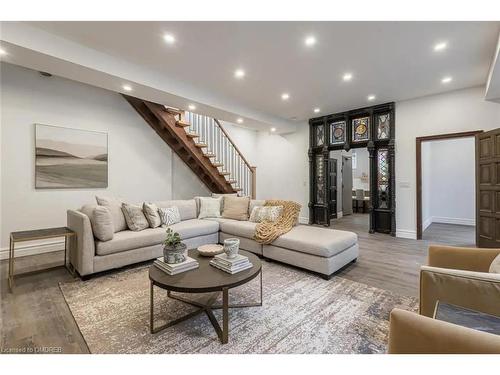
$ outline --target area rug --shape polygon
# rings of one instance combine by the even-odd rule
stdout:
[[[91,353],[382,353],[386,352],[390,311],[395,307],[411,310],[417,310],[416,298],[403,296],[338,277],[326,281],[315,275],[282,265],[263,261],[263,307],[231,309],[229,313],[229,344],[222,345],[206,315],[202,314],[155,334],[149,334],[149,289],[148,268],[144,266],[98,277],[85,281],[78,281],[60,284],[62,292]],[[155,327],[196,309],[181,302],[167,298],[166,291],[155,287]],[[259,277],[246,284],[230,291],[230,303],[251,302],[258,299]],[[206,299],[207,295],[198,294],[195,298]],[[221,321],[221,313],[218,309],[215,316]]]

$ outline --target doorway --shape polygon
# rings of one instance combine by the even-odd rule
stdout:
[[[417,239],[423,239],[435,242],[441,242],[464,246],[474,246],[475,240],[475,137],[480,131],[446,134],[416,138],[417,162]]]

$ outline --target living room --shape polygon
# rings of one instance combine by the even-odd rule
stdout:
[[[283,22],[259,15],[241,17],[229,10],[223,20],[200,4],[195,15],[158,21],[131,13],[97,20],[89,13],[76,20],[71,10],[62,9],[59,17],[28,15],[21,8],[0,23],[1,133],[1,241],[0,245],[2,354],[15,364],[15,354],[422,354],[500,354],[500,231],[496,230],[497,165],[500,121],[500,21],[491,11],[470,21],[440,15],[440,21],[394,14],[392,22],[383,16],[323,21],[321,15],[298,17],[291,12]],[[236,356],[257,365],[259,356]],[[279,370],[283,356],[272,356]],[[453,356],[439,356],[444,367]],[[350,367],[352,355],[340,360]]]

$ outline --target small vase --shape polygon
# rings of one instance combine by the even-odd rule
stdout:
[[[171,264],[175,264],[184,262],[186,260],[187,252],[187,247],[184,243],[180,243],[180,244],[174,247],[170,246],[164,246],[163,250],[164,260],[166,263]]]
[[[225,240],[224,241],[224,251],[227,256],[227,258],[232,259],[233,259],[237,256],[239,249],[240,240],[236,238],[229,238]]]

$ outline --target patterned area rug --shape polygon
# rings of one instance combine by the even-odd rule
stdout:
[[[389,313],[395,307],[417,311],[416,298],[403,296],[338,277],[327,281],[309,273],[274,263],[263,262],[264,303],[262,307],[230,309],[229,344],[221,345],[205,313],[153,335],[149,334],[149,291],[148,268],[144,266],[119,272],[88,280],[63,283],[60,287],[71,311],[92,353],[382,353],[386,352]],[[155,327],[196,309],[181,302],[167,298],[166,291],[155,287]],[[258,299],[259,277],[249,283],[230,291],[230,302],[251,302]],[[214,314],[221,322],[221,313],[218,309]],[[195,297],[207,299],[207,295],[200,294]]]

